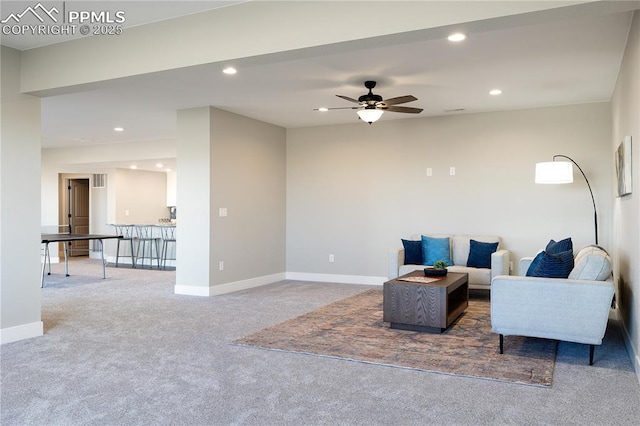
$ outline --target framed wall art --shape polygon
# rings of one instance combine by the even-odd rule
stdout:
[[[617,196],[621,197],[632,193],[632,140],[631,136],[625,136],[624,139],[616,150],[615,161],[617,181]]]

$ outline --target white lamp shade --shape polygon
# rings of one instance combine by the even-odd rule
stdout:
[[[535,176],[535,183],[540,184],[554,184],[573,183],[573,166],[571,162],[557,161],[551,162],[536,163]]]
[[[383,110],[375,109],[371,108],[373,109],[362,109],[357,111],[358,116],[364,121],[370,124],[378,120],[382,115],[384,111]]]

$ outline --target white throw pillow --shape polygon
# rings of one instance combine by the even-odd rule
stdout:
[[[612,270],[612,264],[610,256],[602,248],[595,246],[588,246],[579,251],[575,259],[574,267],[568,277],[570,279],[592,280],[597,281],[604,281],[610,277]]]

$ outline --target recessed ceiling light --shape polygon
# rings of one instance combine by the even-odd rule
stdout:
[[[136,165],[130,165],[130,169],[134,170],[138,168]]]
[[[114,127],[114,129],[113,130],[117,132],[121,132],[124,131],[124,128],[120,127]]]
[[[449,41],[454,42],[458,42],[462,41],[466,39],[466,35],[462,33],[456,33],[452,34],[447,37]]]
[[[321,107],[317,109],[319,110],[317,111],[326,112],[328,111],[328,108],[324,107]]]
[[[228,68],[223,69],[223,73],[227,74],[228,75],[232,75],[237,73],[237,70],[235,68],[231,67],[226,67]]]
[[[489,90],[489,94],[495,96],[502,94],[502,90],[498,89],[494,89],[490,91]]]
[[[172,172],[172,169],[170,168],[165,169],[166,172]]]
[[[163,168],[164,166],[164,164],[160,163],[156,163],[156,167],[159,168]]]

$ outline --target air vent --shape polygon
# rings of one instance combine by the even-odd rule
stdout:
[[[93,174],[92,177],[92,188],[105,188],[106,184],[106,174]]]

